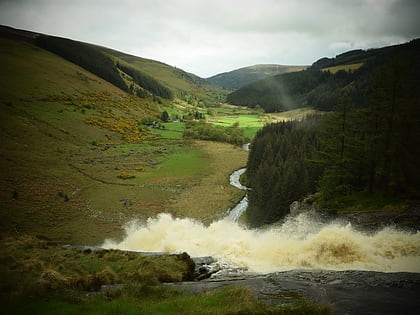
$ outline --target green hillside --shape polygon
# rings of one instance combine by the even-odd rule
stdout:
[[[104,215],[100,222],[92,217],[92,201],[85,197],[87,187],[100,182],[100,174],[97,181],[82,174],[88,172],[90,164],[84,164],[85,160],[99,154],[101,148],[96,145],[107,143],[117,145],[122,142],[136,140],[148,136],[139,132],[137,126],[139,118],[157,114],[156,109],[152,102],[129,95],[107,82],[79,67],[53,54],[24,41],[0,38],[0,87],[1,146],[0,150],[1,186],[0,190],[1,210],[1,233],[36,233],[66,241],[99,240],[95,234],[99,235],[109,228],[105,222],[110,220]],[[80,232],[79,226],[85,226],[84,234]]]
[[[158,119],[163,108],[171,108],[173,103],[189,104],[180,100],[170,100],[160,99],[149,91],[140,97],[117,87],[106,80],[82,67],[36,45],[37,33],[17,31],[2,28],[0,32],[0,91],[1,142],[0,151],[0,235],[25,234],[40,235],[61,243],[98,245],[107,237],[121,237],[124,224],[133,218],[144,219],[165,211],[181,216],[185,215],[211,221],[231,206],[242,193],[230,188],[225,189],[216,202],[208,203],[207,198],[201,198],[203,203],[198,212],[195,194],[190,192],[193,187],[201,196],[203,188],[212,197],[212,188],[228,184],[227,174],[245,164],[246,153],[229,145],[212,143],[196,145],[191,141],[158,137],[153,131],[141,125],[141,121]],[[235,157],[225,163],[225,153]],[[150,82],[164,84],[149,75]],[[87,52],[95,54],[102,52],[96,48]],[[74,47],[74,41],[63,40]]]
[[[98,47],[104,52],[109,55],[114,57],[118,62],[136,70],[139,72],[152,77],[171,89],[176,97],[193,105],[211,105],[215,102],[223,100],[225,93],[222,89],[218,88],[205,80],[193,74],[192,74],[158,61],[143,58],[127,54],[114,50],[102,47]]]
[[[323,58],[317,61],[309,68],[303,71],[278,75],[249,84],[229,94],[227,98],[228,102],[235,105],[244,105],[250,107],[259,105],[268,112],[275,112],[304,107],[310,107],[321,110],[332,110],[342,95],[348,95],[356,106],[364,106],[367,102],[365,95],[366,88],[381,67],[391,67],[408,69],[400,76],[409,76],[414,78],[418,72],[420,51],[420,40],[414,40],[409,43],[377,49],[349,51],[334,58]]]
[[[307,68],[307,66],[290,66],[271,64],[259,64],[234,70],[229,72],[218,74],[206,79],[210,82],[226,89],[232,90],[237,89],[248,84],[271,76],[278,75],[283,73],[294,72],[303,70]]]

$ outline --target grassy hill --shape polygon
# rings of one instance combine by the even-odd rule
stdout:
[[[223,90],[213,85],[207,81],[193,74],[188,73],[182,70],[154,60],[138,57],[104,47],[62,38],[0,26],[0,33],[4,36],[9,38],[23,40],[52,52],[71,62],[76,64],[125,91],[143,98],[153,96],[168,99],[176,98],[195,106],[206,105],[212,105],[223,99],[226,94]]]
[[[408,76],[414,78],[418,72],[418,63],[420,52],[420,40],[414,40],[408,43],[376,49],[350,51],[332,58],[323,58],[318,60],[309,68],[303,71],[277,75],[247,85],[231,93],[226,97],[230,104],[252,107],[259,105],[269,112],[284,111],[304,107],[311,107],[321,110],[332,110],[342,96],[348,95],[356,106],[364,106],[367,102],[365,92],[371,81],[383,67],[404,69],[405,73],[399,73],[401,77]]]
[[[192,74],[158,61],[143,58],[127,54],[114,50],[102,47],[98,47],[104,52],[116,58],[119,62],[135,69],[138,71],[154,78],[168,87],[173,91],[176,97],[195,105],[209,105],[220,100],[225,95],[223,91],[207,81],[193,74]]]
[[[36,45],[35,40],[39,34],[1,29],[0,36],[0,114],[1,119],[0,174],[0,226],[1,236],[13,234],[34,234],[49,238],[60,243],[99,245],[106,237],[121,237],[123,225],[132,218],[144,219],[164,211],[181,216],[189,216],[209,222],[228,209],[242,193],[229,188],[224,190],[212,204],[208,202],[200,207],[200,211],[194,210],[197,205],[195,194],[190,192],[192,188],[200,194],[228,183],[228,174],[246,163],[246,153],[230,145],[214,143],[198,144],[180,139],[158,137],[147,128],[140,127],[141,121],[146,118],[156,119],[164,108],[172,106],[172,102],[189,105],[186,101],[158,99],[149,94],[139,97],[121,89],[82,67]],[[224,154],[233,154],[234,158],[225,162]]]
[[[237,89],[250,83],[272,76],[284,73],[299,71],[303,70],[307,68],[307,66],[290,66],[271,64],[259,64],[238,69],[228,72],[218,74],[206,79],[210,82],[214,84],[222,87],[226,89],[232,90]]]

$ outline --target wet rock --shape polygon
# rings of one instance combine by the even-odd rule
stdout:
[[[197,265],[208,265],[213,263],[217,261],[212,257],[210,256],[205,256],[203,257],[194,257],[192,258]]]
[[[210,278],[212,273],[211,274],[210,270],[206,267],[203,266],[198,268],[198,271],[196,275],[196,280],[200,281],[205,279]]]
[[[319,211],[319,209],[315,201],[316,199],[316,195],[309,195],[302,200],[300,201],[295,201],[290,204],[289,209],[291,214],[293,215],[297,215],[303,212]]]
[[[282,305],[301,300],[302,297],[319,302],[331,305],[333,312],[337,314],[417,314],[420,307],[420,301],[417,296],[420,289],[420,274],[414,273],[386,273],[351,270],[347,271],[335,271],[315,270],[311,271],[293,270],[265,275],[250,275],[242,274],[242,276],[225,280],[211,278],[198,282],[171,284],[172,287],[195,294],[222,288],[229,285],[244,286],[254,291],[258,299],[268,304],[275,305]]]

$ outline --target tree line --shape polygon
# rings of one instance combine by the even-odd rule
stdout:
[[[133,81],[137,84],[144,89],[148,90],[150,92],[154,95],[167,99],[172,99],[174,96],[172,91],[168,88],[152,77],[138,70],[133,67],[121,63],[117,63],[117,67],[132,77]]]
[[[113,58],[92,45],[68,39],[51,36],[42,36],[37,37],[36,42],[37,46],[41,47],[54,53],[73,63],[74,63],[116,86],[126,92],[133,92],[124,81],[119,73],[119,69],[131,76],[134,82],[144,89],[148,91],[155,96],[169,99],[173,99],[173,92],[165,86],[152,77],[130,66],[115,62]],[[139,89],[136,96],[143,97],[148,96],[143,90]]]
[[[124,91],[129,92],[128,88],[124,81],[119,74],[117,67],[113,60],[108,56],[93,46],[84,43],[63,38],[41,35],[36,38],[36,45],[54,53],[73,63],[74,63],[116,86]]]
[[[300,121],[283,122],[267,125],[257,133],[252,143],[247,165],[247,171],[248,185],[251,189],[248,194],[249,204],[247,211],[247,220],[253,227],[277,221],[288,213],[290,203],[309,193],[314,192],[316,187],[316,182],[321,173],[321,165],[313,165],[310,161],[315,158],[314,152],[320,150],[319,132],[321,116],[310,116]]]

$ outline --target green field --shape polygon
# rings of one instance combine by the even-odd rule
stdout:
[[[275,122],[293,120],[300,120],[309,115],[318,113],[320,112],[309,108],[301,108],[289,111],[278,113],[274,113],[266,114],[262,113],[258,114],[252,109],[241,107],[225,105],[226,106],[211,108],[214,112],[213,116],[206,115],[208,123],[228,128],[237,124],[239,128],[243,130],[245,136],[252,140],[259,129],[260,130],[265,124]],[[179,122],[170,122],[161,124],[166,128],[162,129],[153,129],[153,134],[160,137],[164,138],[181,139],[183,131],[185,128],[185,123]],[[202,109],[201,112],[206,113]]]
[[[230,127],[234,125],[239,123],[239,128],[243,129],[245,136],[251,139],[255,136],[256,132],[260,129],[269,121],[267,116],[263,116],[254,114],[244,114],[240,115],[235,115],[223,117],[219,119],[216,117],[213,122],[214,124],[226,127]]]
[[[321,69],[321,71],[328,71],[333,74],[341,70],[343,70],[349,72],[356,70],[362,66],[363,66],[364,63],[362,62],[358,63],[350,64],[334,66],[326,68]]]

